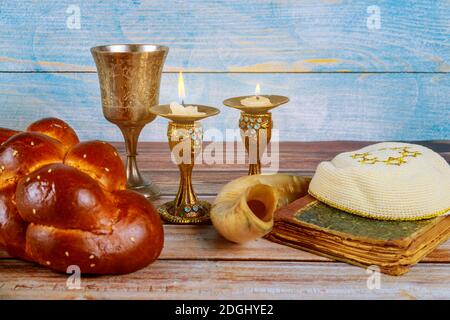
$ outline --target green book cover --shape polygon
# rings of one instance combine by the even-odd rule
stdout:
[[[415,221],[385,221],[366,218],[341,211],[325,204],[308,195],[295,201],[287,206],[280,209],[275,213],[275,221],[273,231],[268,235],[268,239],[277,242],[338,260],[361,266],[378,265],[383,272],[397,275],[407,272],[410,266],[416,263],[450,236],[450,216],[443,216],[431,219]]]

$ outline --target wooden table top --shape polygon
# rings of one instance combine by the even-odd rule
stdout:
[[[129,275],[85,277],[81,278],[81,289],[71,290],[65,285],[69,275],[58,274],[37,265],[11,258],[6,252],[0,250],[0,299],[209,299],[367,299],[371,298],[390,299],[450,299],[450,241],[443,244],[405,275],[396,277],[381,274],[380,289],[368,289],[367,283],[369,275],[366,270],[260,239],[243,245],[232,244],[221,238],[211,226],[195,226],[165,225],[165,247],[158,261],[143,269]],[[371,143],[346,141],[342,142],[285,142],[280,144],[280,171],[301,175],[311,176],[320,161],[331,159],[337,153],[356,149]],[[154,203],[158,205],[174,197],[178,184],[178,169],[170,160],[169,150],[166,143],[141,143],[140,148],[139,163],[144,174],[152,178],[161,188],[163,197]],[[246,173],[246,166],[242,164],[197,165],[194,175],[194,187],[201,198],[211,201],[225,183]],[[438,152],[450,163],[450,141],[419,142]],[[124,150],[122,143],[116,145],[123,156]]]

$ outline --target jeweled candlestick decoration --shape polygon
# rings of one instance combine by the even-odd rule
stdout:
[[[241,112],[241,116],[239,120],[239,126],[243,133],[242,135],[247,153],[251,154],[253,151],[256,156],[256,158],[249,156],[250,161],[248,175],[261,174],[261,156],[265,150],[265,146],[270,142],[273,123],[271,113],[255,114]],[[261,145],[260,142],[264,140],[265,138],[265,143]]]
[[[197,155],[201,152],[202,148],[203,131],[200,120],[220,113],[218,109],[211,107],[198,105],[197,107],[200,114],[192,115],[180,115],[171,113],[170,105],[160,105],[151,108],[150,111],[156,114],[171,120],[168,125],[167,134],[170,148],[178,165],[180,172],[180,182],[178,191],[175,200],[165,203],[158,208],[158,211],[164,220],[174,223],[185,224],[197,224],[208,223],[210,220],[209,215],[210,205],[208,202],[199,200],[194,190],[192,182],[192,173]]]
[[[272,114],[268,111],[288,102],[289,98],[283,96],[273,95],[260,95],[259,90],[259,85],[257,85],[254,96],[243,96],[230,98],[223,101],[224,105],[237,109],[241,111],[241,116],[239,120],[239,127],[241,131],[241,135],[247,152],[249,156],[249,175],[257,174],[261,174],[261,159],[264,152],[271,139],[273,125]]]
[[[209,212],[210,210],[210,203],[199,200],[194,190],[192,180],[192,173],[194,166],[196,157],[201,153],[202,148],[203,132],[200,120],[218,114],[220,111],[216,108],[202,105],[186,106],[172,103],[169,105],[159,105],[150,108],[150,112],[170,120],[168,124],[167,134],[170,149],[176,161],[180,171],[180,182],[178,191],[175,200],[167,202],[158,207],[158,211],[162,218],[169,222],[183,224],[201,224],[210,222]],[[179,89],[180,100],[183,100],[184,86],[180,77],[182,85],[182,90]],[[185,108],[189,110],[179,109]]]

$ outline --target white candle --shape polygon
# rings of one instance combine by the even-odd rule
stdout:
[[[258,107],[271,106],[272,104],[269,98],[262,96],[260,96],[260,87],[259,82],[256,86],[255,91],[255,96],[248,97],[241,100],[240,102],[243,106],[252,107]]]
[[[170,105],[171,114],[179,115],[194,116],[205,115],[205,112],[200,112],[199,113],[198,108],[199,107],[190,105],[188,106],[184,106],[176,102],[171,102]]]
[[[205,115],[206,113],[198,111],[198,107],[196,106],[184,106],[184,103],[180,104],[176,102],[171,102],[170,105],[171,114],[189,116],[196,116]],[[181,70],[179,73],[178,82],[178,91],[179,99],[183,102],[186,95],[185,91],[184,82]]]

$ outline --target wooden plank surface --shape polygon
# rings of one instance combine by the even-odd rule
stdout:
[[[301,175],[307,176],[312,174],[321,161],[330,160],[339,153],[356,150],[377,142],[371,141],[328,141],[306,142],[292,142],[280,141],[278,152],[274,153],[274,157],[278,156],[280,171],[287,172],[295,172]],[[172,162],[169,148],[167,142],[141,142],[138,147],[139,154],[138,159],[139,167],[145,172],[152,174],[156,171],[174,171],[179,172],[177,166]],[[194,174],[203,174],[203,171],[224,171],[231,172],[236,171],[243,172],[248,170],[247,163],[237,162],[237,155],[234,163],[227,163],[225,152],[232,152],[229,150],[240,150],[241,146],[236,145],[227,150],[227,146],[223,146],[223,152],[217,154],[217,158],[223,161],[210,164],[204,162],[196,163],[195,167]],[[450,141],[409,141],[429,148],[438,153],[450,163]],[[111,142],[117,148],[123,159],[125,158],[125,151],[123,142]],[[204,142],[203,149],[209,144]],[[263,170],[268,169],[264,165]],[[238,161],[243,161],[240,157]]]
[[[54,273],[39,266],[11,258],[4,250],[0,250],[0,299],[20,298],[25,299],[117,299],[121,298],[136,299],[299,299],[305,298],[314,299],[332,298],[339,299],[450,299],[450,240],[443,244],[430,254],[407,274],[399,277],[380,275],[380,289],[368,290],[367,281],[369,275],[365,270],[261,239],[241,245],[230,243],[217,234],[212,226],[187,226],[165,225],[165,247],[158,261],[144,269],[128,275],[116,276],[82,277],[81,290],[69,290],[66,285],[68,275]],[[341,141],[337,142],[303,143],[285,142],[281,144],[280,153],[283,158],[284,171],[299,174],[314,171],[318,162],[331,158],[337,153],[365,146],[370,142]],[[156,206],[174,197],[177,170],[173,164],[163,164],[168,161],[165,143],[141,143],[141,166],[168,194],[153,203]],[[196,188],[204,193],[201,197],[212,202],[215,194],[227,180],[245,174],[244,166],[232,171],[230,165],[214,166],[200,165],[201,169],[194,179]],[[422,143],[445,156],[450,161],[450,141],[433,141]],[[123,156],[123,144],[114,142]]]
[[[67,277],[17,260],[11,260],[6,263],[2,260],[0,264],[0,300],[20,297],[26,299],[194,299],[325,299],[448,299],[450,295],[448,287],[450,277],[449,264],[421,264],[415,267],[414,271],[400,277],[381,275],[379,289],[369,290],[367,284],[368,276],[366,270],[338,263],[305,262],[227,261],[201,261],[159,260],[148,267],[129,275],[121,276],[83,277],[80,290],[68,290],[66,285]]]
[[[1,1],[0,32],[0,71],[94,71],[89,48],[98,44],[111,43],[147,42],[165,44],[171,48],[166,67],[167,71],[182,69],[194,72],[368,72],[448,72],[450,59],[448,31],[449,2],[420,0],[412,2],[407,0],[389,1],[272,1],[268,0],[228,1],[179,0],[175,1],[157,0],[123,1],[22,0],[22,1]],[[379,28],[367,27],[374,18],[380,21]],[[70,21],[79,17],[79,27]]]
[[[292,99],[289,103],[273,111],[274,126],[278,131],[278,137],[274,131],[273,139],[284,141],[359,140],[450,140],[450,109],[448,105],[450,94],[450,74],[423,74],[411,73],[389,74],[357,74],[335,73],[331,74],[196,74],[186,75],[187,102],[206,104],[218,107],[222,114],[202,121],[206,134],[205,139],[233,140],[233,135],[227,135],[227,130],[236,130],[239,112],[221,105],[224,99],[237,95],[252,94],[256,83],[261,83],[263,92],[285,95]],[[97,74],[0,73],[0,126],[23,128],[32,121],[49,116],[56,116],[69,122],[76,130],[82,139],[101,139],[111,141],[122,140],[119,129],[106,121],[102,115]],[[166,141],[167,120],[159,118],[147,126],[141,137],[141,141]],[[160,101],[166,103],[177,100],[177,74],[165,74],[162,81]],[[238,137],[240,132],[234,131]]]
[[[318,261],[323,262],[332,260],[303,251],[298,250],[262,239],[258,239],[244,244],[235,244],[228,241],[221,237],[211,225],[203,226],[164,225],[165,235],[165,244],[164,249],[159,259],[162,260],[219,260],[242,261],[294,261],[313,262]],[[450,241],[449,240],[424,258],[423,262],[434,263],[450,263]],[[7,259],[12,257],[5,251],[0,248],[0,259]],[[164,201],[169,200],[166,196]],[[206,200],[212,200],[212,198]]]

